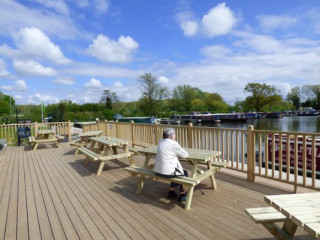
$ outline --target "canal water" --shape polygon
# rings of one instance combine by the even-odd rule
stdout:
[[[316,133],[320,133],[320,116],[285,116],[279,119],[267,119],[263,118],[259,119],[249,119],[248,122],[242,123],[230,122],[226,123],[214,124],[210,124],[204,123],[194,124],[194,126],[208,126],[213,127],[230,128],[234,128],[247,129],[249,125],[253,125],[255,129],[264,130],[268,130],[296,132]]]

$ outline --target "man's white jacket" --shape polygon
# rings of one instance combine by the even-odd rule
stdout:
[[[170,139],[162,139],[159,144],[157,150],[156,159],[154,169],[155,172],[167,175],[175,175],[175,170],[177,167],[181,173],[177,172],[176,173],[177,175],[181,175],[182,172],[183,175],[183,169],[177,157],[184,158],[188,157],[188,153],[179,145],[179,143],[174,140]]]

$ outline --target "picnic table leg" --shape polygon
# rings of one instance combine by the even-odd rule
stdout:
[[[116,146],[112,146],[113,154],[118,154],[117,147]]]
[[[213,189],[217,189],[217,185],[215,180],[214,173],[212,173],[211,177],[210,175],[211,184]],[[208,169],[211,171],[212,171],[213,165],[212,167],[211,161],[208,161],[207,164]]]
[[[144,181],[145,177],[146,176],[142,175],[141,174],[140,179],[136,192],[137,194],[141,193],[144,185]],[[146,156],[144,164],[144,168],[148,169],[149,162],[151,157],[150,154],[146,154]]]
[[[78,146],[75,150],[74,154],[75,156],[78,155],[79,149],[78,151]]]
[[[84,161],[84,165],[86,165],[87,166],[89,162],[89,157],[87,156]]]
[[[141,193],[144,185],[144,181],[145,177],[146,176],[142,175],[141,174],[140,179],[136,192],[136,194],[137,194]]]
[[[91,142],[90,150],[93,150],[96,142],[94,141]],[[86,143],[85,147],[88,143],[88,141],[84,141],[86,142]]]
[[[135,163],[133,159],[133,152],[128,158],[129,162],[131,166],[135,166]],[[127,145],[124,146],[124,150],[127,154],[128,153],[130,152]]]
[[[98,177],[102,172],[103,168],[105,164],[104,160],[103,162],[102,160],[101,162],[98,169],[97,174]]]
[[[186,203],[185,206],[185,210],[186,210],[190,209],[192,201],[194,189],[194,187],[192,187],[188,190]]]
[[[288,219],[287,218],[285,222],[284,222],[282,230],[290,236],[293,237],[297,229],[297,225],[296,224],[291,221],[293,220]]]
[[[36,151],[38,146],[38,145],[37,141],[34,145],[33,150]]]

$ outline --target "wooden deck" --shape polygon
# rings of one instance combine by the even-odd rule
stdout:
[[[208,188],[209,180],[200,185],[200,189],[195,191],[190,211],[184,210],[184,205],[175,200],[170,201],[166,198],[168,183],[146,180],[143,194],[135,195],[138,177],[131,177],[123,168],[128,165],[128,159],[108,162],[100,176],[96,176],[97,166],[83,167],[84,155],[73,156],[74,147],[70,147],[68,143],[62,143],[60,148],[54,148],[51,144],[39,146],[38,151],[31,151],[28,146],[14,147],[8,147],[0,157],[0,239],[82,239],[86,240],[93,239],[219,239],[274,239],[262,226],[254,224],[245,214],[244,209],[249,207],[268,206],[263,200],[265,194],[280,194],[292,192],[293,187],[277,183],[271,185],[271,180],[257,179],[257,183],[247,182],[242,174],[226,169],[216,174],[218,189],[214,190]],[[312,239],[302,230],[298,228],[298,236],[294,239]],[[141,157],[135,156],[138,165],[143,163]],[[264,181],[268,181],[269,186],[263,185]]]

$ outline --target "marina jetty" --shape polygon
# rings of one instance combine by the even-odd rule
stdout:
[[[189,114],[175,114],[170,116],[169,121],[175,122],[188,123],[202,123],[200,122],[206,123],[210,123],[231,122],[245,122],[249,119],[242,113],[215,113],[217,114],[207,113],[192,112]]]

